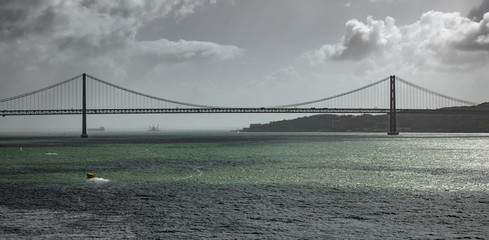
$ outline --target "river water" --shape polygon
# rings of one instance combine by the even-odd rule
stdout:
[[[0,137],[0,238],[12,239],[25,238],[139,238],[185,239],[420,239],[489,238],[489,134],[415,134],[403,133],[399,136],[391,136],[381,133],[215,133],[208,132],[180,133],[108,133],[93,134],[87,140],[76,137],[46,135],[30,137],[12,135]],[[90,172],[97,175],[97,179],[88,180],[85,175]]]

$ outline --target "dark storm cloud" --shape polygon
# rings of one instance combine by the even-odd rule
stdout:
[[[99,1],[95,0],[82,0],[79,5],[88,9],[93,9],[97,11],[98,13],[103,14],[107,14],[113,17],[128,18],[133,16],[139,11],[134,11],[135,9],[129,5],[129,2],[125,1],[119,1],[117,5],[102,7],[101,9],[98,4]]]
[[[480,6],[473,8],[468,15],[468,18],[475,21],[479,21],[483,19],[484,14],[489,12],[489,0],[483,0],[483,1],[480,5]]]
[[[128,70],[140,72],[147,72],[155,68],[162,68],[166,65],[196,61],[203,59],[220,60],[228,60],[238,56],[244,51],[237,47],[206,41],[184,41],[170,41],[163,38],[150,41],[139,41],[135,38],[140,28],[150,21],[167,17],[172,14],[181,17],[191,14],[200,6],[214,4],[213,0],[197,0],[193,1],[179,0],[158,1],[154,0],[140,1],[125,0],[115,1],[94,1],[90,0],[74,1],[61,1],[57,0],[35,1],[24,0],[20,1],[10,1],[0,0],[0,58],[1,68],[9,66],[16,66],[16,71],[7,71],[11,78],[15,79],[17,74],[21,75],[26,71],[35,71],[40,68],[53,67],[60,71],[64,68],[72,69],[77,68],[99,72],[117,72],[125,74]],[[134,64],[134,58],[139,60],[150,64]],[[133,65],[137,65],[140,69],[134,69]]]
[[[0,40],[5,41],[20,38],[32,33],[42,33],[51,29],[53,25],[55,14],[52,8],[45,5],[43,1],[36,1],[22,0],[16,1],[0,0]]]

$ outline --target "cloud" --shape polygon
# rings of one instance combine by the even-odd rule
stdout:
[[[153,41],[139,41],[128,44],[123,52],[113,56],[105,63],[118,70],[121,76],[146,74],[148,69],[153,69],[164,68],[176,64],[183,64],[191,62],[195,62],[200,60],[213,61],[224,61],[233,59],[242,54],[244,50],[235,46],[221,45],[210,42],[178,40],[180,41],[171,41],[164,39]]]
[[[35,1],[23,0],[15,1],[1,0],[0,5],[0,24],[2,28],[0,37],[3,41],[19,39],[35,35],[46,35],[55,33],[57,38],[64,37],[66,38],[84,36],[93,40],[99,40],[111,35],[134,36],[142,25],[154,19],[166,16],[172,13],[179,16],[185,16],[194,12],[197,7],[215,1],[200,0],[190,1],[184,0],[158,1],[154,0],[142,1],[123,0],[119,1],[97,0],[64,1],[60,0]],[[101,43],[95,41],[92,43]]]
[[[67,65],[96,68],[119,67],[113,72],[125,72],[123,68],[134,64],[135,59],[152,64],[139,64],[141,71],[150,71],[152,67],[197,61],[203,59],[222,61],[233,59],[243,54],[243,49],[235,46],[227,46],[209,42],[159,39],[152,41],[138,41],[136,37],[140,28],[146,24],[156,19],[173,17],[182,18],[195,12],[199,7],[214,4],[216,0],[170,0],[164,1],[152,0],[142,1],[122,0],[118,1],[104,0],[91,0],[69,1],[58,0],[36,1],[22,0],[16,1],[0,0],[0,62],[6,69],[10,66],[21,66],[25,69],[33,70],[45,66]],[[17,69],[17,73],[23,70]]]
[[[354,72],[355,75],[358,76],[364,76],[372,70],[378,68],[378,66],[375,61],[374,61],[371,59],[365,59],[361,61],[360,61]]]
[[[369,64],[382,66],[388,64],[397,64],[398,66],[443,69],[449,69],[454,71],[467,70],[477,67],[482,67],[489,59],[489,13],[485,14],[481,20],[477,22],[463,16],[459,13],[447,13],[432,11],[423,14],[418,21],[412,24],[397,26],[393,17],[388,17],[383,20],[376,20],[369,16],[365,23],[354,19],[347,22],[345,26],[346,32],[339,42],[335,44],[326,44],[316,50],[304,53],[300,58],[308,60],[313,66],[329,61],[341,61],[345,60],[360,61],[367,59],[374,60],[376,64]]]
[[[375,20],[371,17],[368,17],[366,24],[355,19],[351,20],[346,23],[346,32],[338,44],[326,44],[316,51],[306,53],[306,57],[315,63],[324,61],[329,58],[336,60],[358,60],[363,59],[370,55],[382,50],[385,46],[393,41],[396,41],[400,34],[398,29],[395,25],[394,18],[388,17],[385,21],[379,20]]]
[[[370,0],[370,2],[376,3],[380,2],[385,3],[391,3],[395,0]]]
[[[483,0],[480,6],[473,8],[470,12],[467,17],[470,19],[474,21],[479,21],[483,19],[483,15],[488,12],[489,12],[489,0]]]
[[[271,74],[263,77],[263,81],[274,84],[287,84],[296,82],[301,80],[302,78],[295,68],[291,66],[288,67],[282,68],[281,68],[275,71]]]
[[[179,62],[188,60],[201,58],[219,60],[227,60],[235,58],[243,52],[243,50],[234,46],[225,46],[210,42],[190,41],[181,40],[176,42],[163,39],[153,41],[145,41],[135,42],[133,46],[131,46],[131,51],[130,55],[135,56],[142,56],[144,57],[149,56],[160,60],[164,60],[167,62]]]
[[[45,31],[52,23],[54,14],[52,10],[45,7],[41,1],[34,1],[22,0],[16,1],[0,0],[0,23],[1,27],[0,32],[0,40],[2,41],[24,37],[26,33],[37,33]],[[43,9],[40,12],[39,9]]]

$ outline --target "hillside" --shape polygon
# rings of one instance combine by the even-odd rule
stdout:
[[[266,124],[251,124],[249,128],[244,128],[243,131],[252,132],[387,132],[389,127],[389,115],[373,115],[369,114],[359,115],[344,115],[323,114],[289,120],[277,121]],[[402,132],[489,132],[489,115],[483,114],[474,115],[452,114],[397,114],[398,130]],[[485,103],[471,108],[485,110],[489,110],[489,103]]]

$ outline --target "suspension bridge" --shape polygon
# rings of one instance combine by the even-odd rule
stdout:
[[[476,103],[448,96],[419,86],[395,76],[390,76],[357,89],[332,96],[311,101],[277,106],[261,107],[246,107],[212,106],[177,101],[154,96],[134,91],[108,82],[93,76],[84,73],[47,87],[16,96],[0,99],[0,113],[3,117],[10,116],[43,115],[73,115],[77,114],[82,116],[82,138],[87,138],[87,114],[174,114],[233,113],[307,113],[360,114],[390,114],[390,128],[388,134],[393,135],[398,135],[396,114],[408,113],[421,114],[425,113],[442,114],[489,114],[489,111],[474,109]]]

